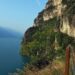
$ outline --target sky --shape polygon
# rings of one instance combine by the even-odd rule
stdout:
[[[45,2],[46,4],[47,0],[0,0],[0,27],[3,27],[11,29],[19,32],[24,33],[27,29],[28,28],[32,26],[33,24],[33,22],[35,18],[41,10],[45,7]]]

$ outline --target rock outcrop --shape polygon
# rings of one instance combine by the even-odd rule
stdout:
[[[48,0],[48,2],[47,2],[45,7],[38,15],[35,19],[34,22],[33,26],[26,31],[25,34],[24,38],[25,42],[27,42],[31,40],[32,40],[33,36],[32,38],[32,34],[34,34],[38,27],[39,29],[40,26],[44,26],[48,24],[45,24],[51,20],[51,19],[56,18],[57,19],[56,22],[54,30],[56,30],[66,34],[71,37],[75,38],[75,0]]]
[[[75,0],[48,0],[48,3],[47,1],[45,8],[38,14],[39,15],[35,18],[33,26],[28,29],[25,33],[24,38],[22,44],[22,48],[21,53],[24,57],[24,55],[30,57],[31,59],[31,63],[26,67],[28,68],[24,70],[19,74],[23,73],[23,75],[51,75],[58,74],[60,75],[61,73],[64,74],[64,70],[65,64],[64,66],[65,62],[64,63],[65,55],[65,50],[66,48],[69,44],[73,47],[71,47],[74,51],[75,47],[75,38],[74,40],[75,36]],[[70,59],[72,55],[72,60],[73,58],[72,53],[75,54],[71,50],[71,54]]]
[[[65,33],[69,35],[70,36],[75,37],[75,33],[74,35],[75,31],[75,21],[74,23],[75,17],[75,7],[74,9],[75,5],[75,1],[73,0],[48,0],[48,2],[46,4],[45,9],[43,9],[43,11],[39,13],[35,20],[34,19],[34,24],[35,28],[37,26],[43,25],[43,22],[47,21],[55,17],[57,17],[57,21],[59,18],[60,20],[59,28],[62,33]]]
[[[38,72],[41,70],[39,69],[43,70],[45,68],[44,65],[45,61],[51,65],[50,63],[53,63],[54,60],[62,59],[63,60],[62,58],[66,59],[65,58],[65,50],[66,48],[69,44],[75,48],[75,39],[74,41],[75,35],[75,0],[48,0],[48,2],[47,2],[45,7],[38,15],[35,19],[34,22],[33,26],[28,29],[25,33],[24,40],[22,44],[22,48],[21,53],[22,55],[26,55],[30,57],[31,58],[31,62],[34,68],[35,66],[36,68],[40,70]],[[32,72],[27,72],[27,75],[30,75],[31,73]],[[32,69],[32,66],[28,66],[31,67]],[[44,70],[47,72],[49,71]],[[37,73],[40,75],[42,74]],[[33,71],[32,73],[33,74]]]

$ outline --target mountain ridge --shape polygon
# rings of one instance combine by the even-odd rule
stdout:
[[[20,33],[10,29],[2,27],[0,27],[0,38],[13,38],[22,37],[22,33],[21,35]]]

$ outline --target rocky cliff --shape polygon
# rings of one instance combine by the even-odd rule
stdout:
[[[52,49],[50,48],[57,50],[61,48],[62,48],[62,51],[69,43],[70,45],[73,41],[74,44],[75,32],[75,20],[74,22],[75,18],[75,0],[48,0],[45,7],[38,15],[35,19],[34,22],[33,26],[31,27],[25,32],[24,39],[22,46],[22,51],[25,51],[21,53],[29,55],[29,53],[34,55],[34,54],[38,57],[39,54],[41,56],[40,52],[43,52],[41,51],[45,52],[42,54],[46,55],[48,54],[45,54],[49,52],[45,50],[50,49]],[[71,39],[73,36],[73,40]],[[28,51],[32,51],[32,53],[30,52]],[[44,50],[46,51],[43,51]],[[34,52],[36,53],[33,53]]]
[[[63,74],[64,73],[63,69],[59,67],[59,69],[55,68],[55,67],[56,66],[52,63],[55,61],[57,62],[58,59],[61,64],[63,60],[63,64],[65,63],[64,58],[65,60],[65,51],[66,47],[70,44],[74,50],[75,48],[75,20],[74,22],[75,18],[75,0],[48,0],[45,7],[38,15],[35,19],[34,22],[33,26],[28,29],[25,33],[23,41],[22,40],[21,53],[23,55],[25,55],[31,58],[31,60],[29,66],[30,71],[32,71],[30,74],[27,69],[27,74],[25,75],[30,75],[32,72],[32,75],[34,75],[34,69],[36,73],[36,68],[38,73],[36,74],[37,75],[37,74],[42,75],[43,75],[44,71],[48,72],[49,71],[43,69],[45,68],[49,65],[51,66],[49,70],[53,67],[54,67],[53,71],[54,69],[61,73]],[[55,71],[50,75],[55,75],[56,71]],[[42,70],[44,70],[43,73],[40,71]],[[49,75],[51,73],[49,72],[50,73],[45,75]],[[59,71],[60,70],[62,69],[62,71]],[[39,72],[40,72],[43,74],[41,74]],[[55,74],[53,74],[54,72]],[[60,75],[59,73],[58,75]]]
[[[46,35],[46,37],[45,36],[46,39],[43,40],[46,40],[47,39],[48,36],[49,38],[51,37],[49,36],[48,35],[51,34],[52,34],[51,30],[54,32],[59,32],[57,33],[61,32],[60,33],[68,35],[70,37],[71,37],[75,38],[75,0],[48,0],[45,7],[38,15],[35,19],[34,22],[33,26],[26,31],[25,34],[24,38],[24,42],[27,43],[33,42],[34,38],[36,40],[36,37],[38,37],[37,40],[39,37],[39,39],[43,38],[45,35]],[[57,39],[56,37],[56,33],[55,35],[55,43]],[[45,33],[47,32],[45,31],[48,30],[49,32]],[[44,33],[43,37],[42,34],[42,33]],[[40,36],[42,37],[40,38],[39,36]],[[56,49],[56,44],[55,47]],[[48,34],[47,36],[46,33],[47,34]]]
[[[25,33],[22,45],[22,51],[25,51],[21,53],[25,54],[29,54],[29,48],[31,52],[31,50],[34,50],[34,52],[36,48],[36,52],[34,54],[36,53],[36,55],[37,57],[39,53],[40,55],[40,51],[44,50],[47,50],[47,47],[45,46],[49,46],[48,48],[56,49],[57,50],[62,47],[63,50],[68,44],[74,43],[75,33],[75,20],[74,22],[75,18],[75,0],[48,0],[45,7],[38,15],[35,19],[34,22],[33,26],[28,29]],[[45,51],[44,51],[44,55],[49,52]],[[73,39],[73,40],[71,39],[72,37]],[[33,51],[32,52],[33,55]]]
[[[60,24],[58,25],[61,32],[64,33],[68,34],[70,36],[75,37],[75,21],[74,23],[75,17],[75,0],[48,0],[48,2],[47,2],[45,7],[42,12],[40,12],[34,21],[34,26],[44,25],[43,24],[43,22],[45,22],[55,17],[57,17],[57,21],[60,21]]]
[[[35,19],[34,22],[33,26],[31,27],[25,32],[23,41],[22,42],[21,49],[21,53],[22,55],[30,57],[31,59],[30,63],[28,64],[26,68],[28,69],[23,70],[22,75],[54,75],[58,74],[59,75],[64,74],[65,60],[65,51],[66,47],[70,44],[75,51],[75,38],[74,40],[75,36],[75,0],[48,0],[45,7],[38,15]],[[74,50],[73,52],[75,53]],[[72,57],[73,59],[73,56]]]

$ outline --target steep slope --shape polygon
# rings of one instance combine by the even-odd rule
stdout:
[[[56,52],[55,50],[58,50],[59,53],[59,50],[61,54],[62,52],[60,51],[63,51],[69,43],[70,44],[74,45],[75,44],[74,40],[75,34],[74,35],[75,31],[75,28],[73,24],[74,24],[74,11],[75,1],[73,0],[56,0],[58,1],[54,0],[48,0],[48,2],[46,4],[45,9],[43,9],[43,11],[39,13],[37,17],[35,18],[33,26],[26,31],[24,37],[22,44],[22,49],[21,51],[23,55],[27,55],[31,57],[33,61],[34,59],[36,62],[36,58],[38,62],[38,60],[46,59],[49,60],[54,58],[52,54],[51,56],[48,55],[51,55],[47,53],[51,53],[48,51],[51,51],[53,55]],[[40,57],[42,59],[39,59],[39,55]],[[54,53],[53,51],[54,50]],[[43,54],[40,54],[41,53]],[[62,55],[63,57],[63,54]]]
[[[63,33],[65,33],[69,35],[70,36],[75,37],[75,21],[74,23],[75,17],[75,0],[48,0],[47,4],[46,5],[44,10],[38,14],[37,18],[34,20],[34,26],[44,25],[42,24],[44,23],[42,22],[47,21],[55,17],[57,17],[57,21],[61,24],[57,24],[57,26],[59,26],[60,31]]]
[[[74,50],[75,48],[75,21],[74,23],[75,17],[75,0],[48,0],[48,2],[46,4],[45,9],[42,10],[35,19],[34,22],[33,26],[26,31],[24,37],[23,42],[22,40],[21,54],[25,56],[25,55],[31,58],[30,64],[29,64],[28,68],[31,72],[32,70],[32,74],[38,69],[37,73],[38,72],[42,72],[40,71],[45,69],[43,68],[46,68],[49,64],[51,67],[51,68],[55,66],[55,65],[52,65],[55,60],[57,60],[55,61],[59,60],[61,64],[63,60],[65,64],[65,51],[66,47],[70,44],[73,48]],[[55,71],[54,73],[58,72],[56,73],[59,75],[61,74],[58,74],[59,71],[63,74],[64,71],[61,72],[61,68],[59,67],[60,69],[57,69],[57,65],[56,63]],[[28,72],[26,75],[30,75],[29,73],[27,69],[26,71]],[[37,74],[38,73],[34,74],[37,75]],[[41,74],[40,74],[38,75],[43,75]]]

